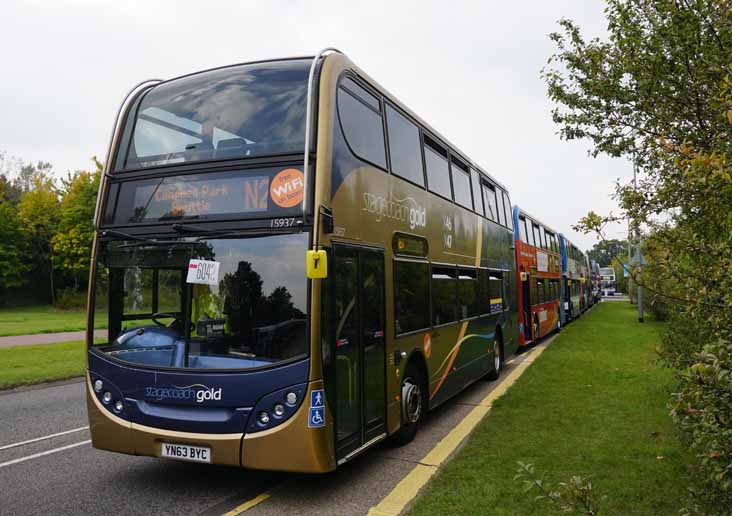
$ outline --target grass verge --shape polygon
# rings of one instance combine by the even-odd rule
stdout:
[[[411,509],[411,515],[478,514],[516,515],[561,513],[559,508],[536,498],[537,491],[524,492],[522,481],[514,480],[519,461],[533,464],[548,483],[567,482],[574,474],[590,479],[596,493],[607,496],[602,505],[601,514],[674,514],[687,503],[687,486],[691,479],[687,466],[691,461],[678,439],[666,405],[674,383],[670,371],[657,364],[655,350],[659,342],[660,323],[649,321],[642,325],[637,323],[635,309],[628,304],[607,302],[599,305],[583,318],[563,329],[562,333],[503,397],[496,401],[490,414],[475,430],[460,453],[440,471]]]
[[[46,305],[39,306],[29,306],[0,309],[0,336],[5,336],[72,331],[84,330],[86,326],[86,310],[62,310]],[[95,324],[95,328],[104,328],[102,316]]]
[[[0,389],[6,389],[22,385],[64,379],[83,375],[85,365],[83,340],[65,343],[21,346],[5,348],[0,348]]]

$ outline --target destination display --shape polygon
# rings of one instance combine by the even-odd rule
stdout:
[[[279,217],[300,214],[304,189],[304,177],[302,171],[296,168],[279,167],[266,169],[195,174],[125,182],[121,184],[113,220],[115,224],[124,224],[145,222],[241,215],[242,218]]]

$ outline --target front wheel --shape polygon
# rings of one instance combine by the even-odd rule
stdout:
[[[427,395],[426,386],[418,369],[413,362],[407,365],[402,381],[401,394],[401,402],[402,420],[400,429],[394,434],[390,438],[393,443],[399,446],[405,445],[413,440],[417,432],[419,424],[423,418],[427,407]]]
[[[500,337],[496,336],[493,342],[493,370],[485,376],[489,380],[497,380],[503,367],[502,352],[502,346]]]

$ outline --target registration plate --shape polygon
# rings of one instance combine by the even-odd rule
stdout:
[[[206,447],[182,444],[161,443],[161,456],[163,457],[181,460],[205,463],[211,463],[211,452],[210,448]]]

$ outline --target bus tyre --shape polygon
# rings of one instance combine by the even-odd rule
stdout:
[[[493,341],[493,369],[486,376],[487,379],[493,381],[498,379],[503,366],[502,347],[501,338],[497,334]]]
[[[416,366],[414,362],[410,362],[407,366],[403,377],[401,391],[401,408],[402,416],[400,429],[390,437],[392,443],[398,446],[405,445],[413,440],[417,432],[419,424],[423,418],[427,407],[427,392],[425,383],[419,370]]]

